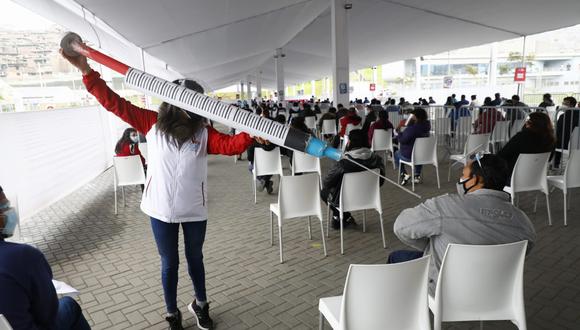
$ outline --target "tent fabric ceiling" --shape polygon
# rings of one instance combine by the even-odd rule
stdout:
[[[320,78],[331,73],[330,20],[330,0],[173,0],[169,1],[131,0],[15,0],[33,11],[46,16],[38,4],[72,2],[87,9],[101,21],[137,48],[143,49],[146,54],[163,62],[178,74],[200,80],[209,89],[217,89],[240,81],[261,70],[264,87],[275,87],[275,76],[273,56],[275,48],[283,47],[286,56],[284,60],[285,82],[289,84]],[[432,0],[352,0],[353,8],[348,11],[350,64],[352,70],[376,64],[389,62],[538,33],[574,25],[580,23],[580,0]],[[78,23],[72,22],[70,15],[54,14],[47,18],[71,29],[77,28]],[[101,46],[116,57],[123,52],[123,48]]]

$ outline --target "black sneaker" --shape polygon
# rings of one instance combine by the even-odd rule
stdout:
[[[345,227],[353,226],[357,226],[357,224],[355,220],[352,216],[349,216],[349,217],[345,219],[344,227],[347,228]]]
[[[410,175],[406,174],[402,174],[402,178],[400,183],[402,187],[403,186],[404,186],[410,181],[411,177]]]
[[[267,183],[266,181],[265,187],[268,194],[272,194],[273,192],[273,183],[272,181],[268,181]]]
[[[198,306],[195,300],[188,306],[188,310],[195,316],[197,323],[198,328],[202,330],[209,330],[213,329],[213,321],[209,315],[209,302],[202,308]]]
[[[184,330],[184,329],[182,325],[182,315],[181,313],[178,309],[177,312],[173,314],[167,314],[166,318],[165,319],[169,324],[169,329],[172,330]]]
[[[332,223],[332,228],[335,230],[339,230],[340,228],[340,224],[339,217],[333,216]]]

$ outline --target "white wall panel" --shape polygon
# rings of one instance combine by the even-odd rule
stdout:
[[[0,183],[11,196],[17,195],[21,217],[24,221],[30,216],[47,206],[72,192],[96,177],[112,164],[113,144],[112,132],[109,116],[102,108],[96,107],[32,112],[8,113],[0,113]]]

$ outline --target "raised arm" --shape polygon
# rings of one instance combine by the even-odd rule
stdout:
[[[88,92],[95,96],[100,104],[108,111],[112,112],[124,121],[133,127],[139,132],[146,135],[150,129],[157,121],[157,112],[141,108],[134,105],[117,94],[108,87],[104,80],[101,79],[99,73],[91,70],[88,74],[83,75],[83,80]]]
[[[157,113],[149,110],[143,109],[133,105],[128,101],[122,98],[108,87],[105,82],[101,79],[99,74],[91,69],[87,62],[87,58],[81,55],[77,56],[68,56],[60,49],[61,55],[74,66],[80,70],[83,75],[83,82],[90,93],[95,96],[101,105],[108,111],[112,112],[133,127],[142,134],[146,134],[157,121]]]

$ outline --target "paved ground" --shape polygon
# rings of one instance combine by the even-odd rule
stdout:
[[[209,161],[209,183],[210,213],[207,240],[204,248],[211,312],[219,329],[315,329],[318,325],[318,297],[341,294],[348,265],[352,263],[384,263],[390,250],[404,248],[392,233],[392,223],[402,209],[415,205],[419,202],[386,183],[382,190],[383,209],[385,213],[388,250],[382,249],[376,214],[369,215],[367,233],[357,230],[349,230],[345,233],[346,255],[340,256],[338,233],[332,231],[327,243],[329,256],[324,258],[321,250],[319,226],[313,226],[313,241],[307,239],[306,221],[288,221],[284,234],[286,264],[278,264],[278,249],[269,245],[268,205],[277,198],[260,192],[257,205],[253,204],[250,176],[246,161],[235,164],[232,157],[211,157]],[[94,329],[164,329],[165,325],[162,316],[164,309],[159,270],[159,262],[148,219],[139,209],[140,188],[130,188],[127,194],[127,207],[121,207],[117,217],[113,212],[112,172],[108,171],[92,182],[35,216],[23,229],[25,240],[35,245],[45,253],[53,269],[55,278],[69,283],[81,291],[80,302]],[[580,329],[580,213],[577,203],[573,203],[567,228],[563,227],[562,194],[557,191],[552,196],[553,228],[546,225],[546,207],[541,197],[537,214],[532,213],[533,196],[523,194],[520,204],[535,224],[538,234],[538,243],[526,263],[525,283],[526,307],[529,329]],[[443,182],[441,190],[437,190],[433,168],[426,168],[424,184],[417,187],[417,192],[428,197],[455,190],[454,183]],[[194,295],[184,266],[180,268],[179,305],[183,312]],[[490,322],[485,324],[485,329],[515,329],[510,322]],[[479,323],[456,323],[445,326],[449,329],[478,329]],[[194,329],[192,315],[185,313],[186,328]],[[446,178],[447,168],[443,166],[440,177]],[[394,178],[392,167],[387,174]]]

